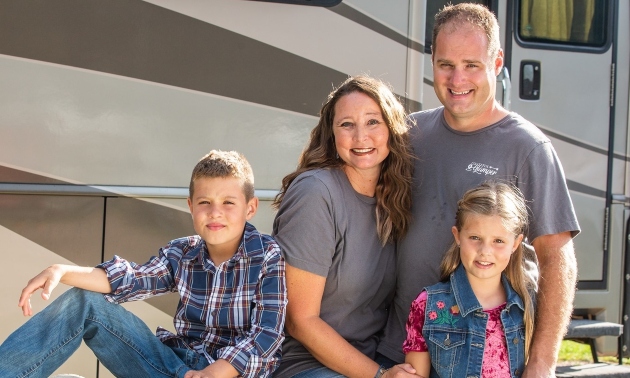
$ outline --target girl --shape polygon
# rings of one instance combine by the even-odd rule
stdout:
[[[523,247],[522,242],[527,224],[527,209],[524,198],[518,189],[509,184],[490,181],[466,192],[458,204],[455,224],[452,228],[454,242],[444,257],[441,266],[441,282],[425,288],[412,304],[407,324],[407,338],[403,345],[406,361],[414,366],[418,375],[425,377],[479,376],[484,377],[519,377],[525,366],[534,325],[534,304],[530,294],[535,286],[533,280],[523,272]]]

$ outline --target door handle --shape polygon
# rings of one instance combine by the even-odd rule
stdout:
[[[519,98],[526,100],[540,100],[541,65],[539,61],[523,60],[520,66],[520,83]]]

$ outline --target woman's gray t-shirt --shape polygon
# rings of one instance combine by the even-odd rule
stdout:
[[[387,313],[395,288],[395,251],[392,242],[382,246],[376,231],[375,198],[363,196],[355,191],[342,170],[333,168],[312,170],[299,175],[287,190],[275,219],[273,229],[273,235],[280,247],[288,265],[325,277],[326,281],[321,306],[320,317],[356,348],[368,356],[374,359],[379,337],[388,317]],[[301,371],[322,366],[299,342],[288,334],[284,343],[281,365],[273,377],[289,377]]]

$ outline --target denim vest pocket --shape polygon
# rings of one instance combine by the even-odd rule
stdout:
[[[450,370],[459,363],[466,340],[467,333],[461,330],[445,329],[431,329],[429,335],[430,344],[428,342],[432,362],[437,369],[437,370],[446,369]]]

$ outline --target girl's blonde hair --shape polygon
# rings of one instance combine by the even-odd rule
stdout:
[[[460,232],[469,215],[498,216],[502,218],[504,227],[509,231],[513,233],[515,238],[521,234],[526,235],[528,220],[528,214],[526,202],[520,190],[511,184],[494,181],[486,181],[479,186],[466,192],[458,204],[455,227]],[[527,362],[534,328],[534,320],[535,310],[532,296],[535,288],[535,282],[524,272],[524,247],[522,241],[512,255],[504,272],[508,280],[514,289],[522,299],[524,304],[525,346],[525,358]],[[441,280],[445,281],[449,279],[450,274],[455,271],[461,262],[459,247],[454,241],[443,258],[441,265]]]
[[[383,246],[386,242],[399,240],[407,232],[411,219],[411,188],[413,165],[408,131],[410,126],[407,122],[407,115],[402,105],[388,86],[380,80],[364,75],[351,77],[330,93],[320,112],[320,118],[318,124],[311,132],[309,141],[299,160],[297,169],[283,178],[281,190],[275,198],[273,206],[278,209],[289,186],[303,172],[320,168],[326,169],[343,167],[344,161],[340,159],[335,146],[333,131],[333,123],[335,115],[335,106],[340,98],[358,91],[368,96],[378,104],[389,130],[388,148],[390,152],[382,164],[381,173],[376,186],[376,207],[377,233]]]

